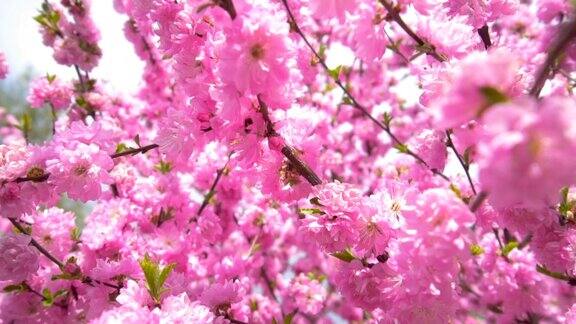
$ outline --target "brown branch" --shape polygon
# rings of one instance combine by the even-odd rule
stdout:
[[[488,25],[484,25],[484,26],[477,30],[477,32],[479,35],[484,45],[485,49],[488,49],[492,44],[490,36],[489,29]]]
[[[575,18],[565,25],[553,43],[549,51],[545,61],[538,71],[533,85],[529,93],[532,96],[538,98],[553,67],[561,57],[564,51],[568,46],[576,37],[576,18]]]
[[[216,187],[227,168],[230,161],[230,160],[232,153],[228,156],[228,159],[225,165],[221,168],[217,170],[217,173],[215,178],[207,194],[205,195],[201,205],[198,211],[197,212],[195,217],[190,218],[189,223],[198,218],[202,213],[208,205],[213,196],[215,195],[216,191]]]
[[[488,197],[488,193],[481,191],[480,193],[475,196],[474,200],[471,201],[469,207],[470,211],[474,212],[478,210],[478,209],[482,204],[487,197]]]
[[[30,236],[30,244],[36,248],[39,252],[59,267],[59,269],[63,271],[65,266],[64,263],[54,256],[32,237],[32,236],[16,219],[12,218],[8,218],[14,227],[22,234]],[[121,290],[122,286],[112,284],[93,279],[88,276],[83,276],[82,282],[88,284],[94,282],[113,288]]]
[[[271,281],[263,267],[261,269],[260,273],[262,278],[263,278],[268,290],[273,297],[277,303],[280,303],[278,298],[275,293],[272,281]]]
[[[159,144],[151,144],[146,146],[127,150],[117,153],[110,155],[110,157],[114,159],[128,155],[135,155],[139,153],[143,154],[151,150],[159,147]],[[42,175],[37,177],[19,177],[14,180],[15,183],[20,183],[29,181],[34,182],[43,182],[49,179],[50,173],[46,173]]]
[[[159,147],[159,145],[157,144],[151,144],[146,146],[132,149],[130,149],[117,153],[111,155],[110,157],[114,159],[115,158],[117,158],[128,155],[135,155],[139,153],[143,154],[151,150]]]
[[[464,161],[462,157],[456,148],[452,140],[451,136],[451,132],[450,130],[446,130],[446,134],[447,138],[446,145],[452,149],[464,170],[472,191],[475,196],[477,193],[469,171],[469,164],[465,161]]]
[[[22,234],[29,235],[31,239],[31,240],[30,244],[35,247],[38,251],[49,259],[54,263],[61,269],[65,268],[64,267],[64,264],[38,243],[18,222],[16,219],[12,218],[8,218],[14,227],[18,229]]]
[[[360,104],[347,88],[339,79],[332,77],[332,79],[335,83],[344,93],[350,100],[352,107],[361,111],[363,115],[371,120],[375,124],[384,131],[385,131],[392,140],[394,144],[403,147],[403,152],[411,156],[427,168],[434,174],[439,176],[445,180],[449,181],[449,178],[437,169],[433,168],[422,158],[410,149],[394,135],[390,127],[373,117],[364,106]],[[311,44],[297,23],[293,14],[286,0],[281,0],[284,6],[292,23],[291,25],[293,29],[302,39],[317,59],[319,63],[330,76],[330,70],[324,60]]]
[[[392,3],[386,0],[378,0],[385,8],[388,12],[388,16],[398,24],[418,45],[422,49],[424,53],[431,56],[439,62],[443,62],[447,60],[446,56],[440,53],[436,50],[435,46],[426,41],[418,35],[407,25],[399,14],[399,8],[395,7]]]
[[[236,19],[237,13],[232,0],[214,0],[214,3],[223,9],[228,13],[232,20]]]
[[[25,291],[29,292],[41,298],[43,302],[48,300],[45,296],[40,293],[32,288],[28,283],[24,281],[21,284]],[[54,302],[53,305],[57,306],[63,309],[67,309],[67,305],[60,302]]]
[[[286,157],[298,173],[300,175],[306,179],[313,187],[322,183],[321,179],[317,176],[313,170],[300,158],[298,152],[293,148],[286,144],[281,150],[282,154]],[[264,119],[267,128],[266,137],[270,138],[273,137],[278,137],[280,136],[276,131],[273,126],[266,103],[262,100],[260,95],[257,96],[260,108],[260,111]]]

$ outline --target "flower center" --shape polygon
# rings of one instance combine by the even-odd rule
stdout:
[[[73,171],[75,175],[80,176],[86,175],[88,171],[88,167],[85,165],[79,165],[75,167]]]
[[[31,168],[30,168],[27,173],[27,177],[31,179],[37,179],[43,177],[44,175],[45,174],[43,169],[39,167],[35,166]]]
[[[262,59],[264,57],[265,51],[262,45],[258,44],[254,44],[250,50],[251,57],[252,56],[255,60],[259,60]]]
[[[300,180],[299,175],[297,171],[291,163],[285,161],[282,165],[280,171],[280,178],[283,184],[285,185],[294,186],[300,183]]]

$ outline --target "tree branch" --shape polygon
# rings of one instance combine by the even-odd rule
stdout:
[[[300,175],[306,179],[312,186],[320,185],[322,182],[318,176],[314,172],[305,162],[301,160],[297,151],[293,148],[288,145],[284,145],[281,149],[282,154],[287,158],[298,173]],[[281,137],[275,130],[272,122],[270,118],[268,108],[265,102],[261,99],[260,95],[257,96],[260,108],[260,111],[265,121],[267,129],[266,135],[269,139],[273,137]]]
[[[559,59],[561,59],[561,55],[568,46],[576,37],[576,18],[575,18],[564,26],[564,27],[558,35],[548,53],[548,55],[545,61],[538,71],[533,85],[529,93],[532,97],[539,97],[540,93],[544,86],[547,79],[550,75],[553,66],[557,64]]]
[[[426,54],[431,56],[439,62],[443,62],[447,60],[446,56],[437,52],[435,46],[426,41],[418,35],[407,25],[399,14],[399,9],[395,7],[392,3],[386,0],[378,0],[385,8],[388,12],[389,17],[399,25],[418,45]]]
[[[130,149],[117,153],[111,155],[110,157],[114,159],[117,158],[128,155],[135,155],[139,153],[143,154],[151,150],[159,147],[159,145],[157,144],[151,144],[146,146],[132,149]]]
[[[216,191],[216,187],[229,164],[232,153],[230,153],[228,157],[228,159],[225,165],[221,168],[217,170],[217,173],[215,178],[207,194],[205,195],[201,205],[199,209],[196,214],[196,216],[189,219],[189,223],[196,219],[200,216],[204,210],[208,205],[212,197],[215,195]]]
[[[449,178],[437,169],[430,167],[426,161],[410,149],[394,135],[390,127],[373,117],[364,106],[360,104],[347,88],[342,83],[339,79],[332,77],[332,79],[336,84],[345,94],[350,100],[352,106],[356,109],[360,110],[364,116],[370,119],[371,121],[388,134],[394,144],[404,148],[403,152],[411,156],[427,168],[434,174],[439,176],[445,180],[449,181]],[[292,23],[292,26],[295,32],[299,34],[307,46],[309,48],[325,71],[330,75],[330,70],[324,60],[314,48],[298,25],[292,12],[286,0],[282,0],[282,2]]]
[[[23,234],[30,236],[31,240],[30,244],[36,248],[39,252],[50,260],[59,267],[60,270],[64,270],[65,264],[54,256],[39,243],[35,240],[17,220],[13,218],[8,218],[9,220],[16,229]],[[95,282],[109,287],[117,289],[121,289],[123,287],[116,285],[112,284],[93,279],[87,276],[83,276],[83,280],[80,280],[84,283],[90,284],[91,282]]]
[[[463,160],[462,156],[460,155],[455,146],[452,140],[451,136],[451,132],[450,130],[446,130],[446,134],[447,138],[446,145],[452,149],[464,170],[472,191],[476,196],[477,192],[475,188],[475,187],[470,175],[469,168],[469,164]]]
[[[488,25],[484,25],[484,26],[477,30],[478,33],[484,45],[485,49],[488,49],[492,44],[490,36],[489,29]]]

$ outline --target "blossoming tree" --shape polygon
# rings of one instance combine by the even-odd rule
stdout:
[[[91,21],[89,0],[52,0],[41,2],[36,20],[45,45],[52,48],[55,61],[76,71],[73,81],[50,73],[30,83],[28,102],[33,109],[50,109],[54,135],[43,143],[28,143],[31,122],[0,111],[0,287],[0,323],[324,323],[350,321],[372,323],[539,323],[574,323],[576,319],[576,165],[576,78],[576,15],[573,2],[560,0],[114,0],[115,9],[126,18],[124,34],[145,66],[138,94],[120,96],[89,75],[102,57],[97,26]],[[57,203],[64,196],[93,206],[83,223]],[[332,64],[340,50],[355,58],[342,65]],[[0,54],[0,79],[9,73],[4,54]]]

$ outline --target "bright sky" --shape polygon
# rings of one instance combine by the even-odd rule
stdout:
[[[10,69],[9,77],[15,77],[29,66],[33,67],[36,74],[43,75],[47,73],[54,74],[67,78],[75,78],[73,67],[59,66],[52,57],[52,50],[43,45],[38,29],[38,25],[33,19],[41,5],[42,0],[0,0],[0,50],[6,54]],[[98,67],[90,75],[100,80],[107,80],[109,84],[115,91],[122,92],[126,91],[133,92],[137,89],[140,80],[143,63],[134,53],[132,46],[124,37],[123,28],[126,17],[117,13],[113,8],[112,0],[97,0],[92,2],[92,16],[101,33],[101,40],[99,44],[103,52],[103,56]]]

